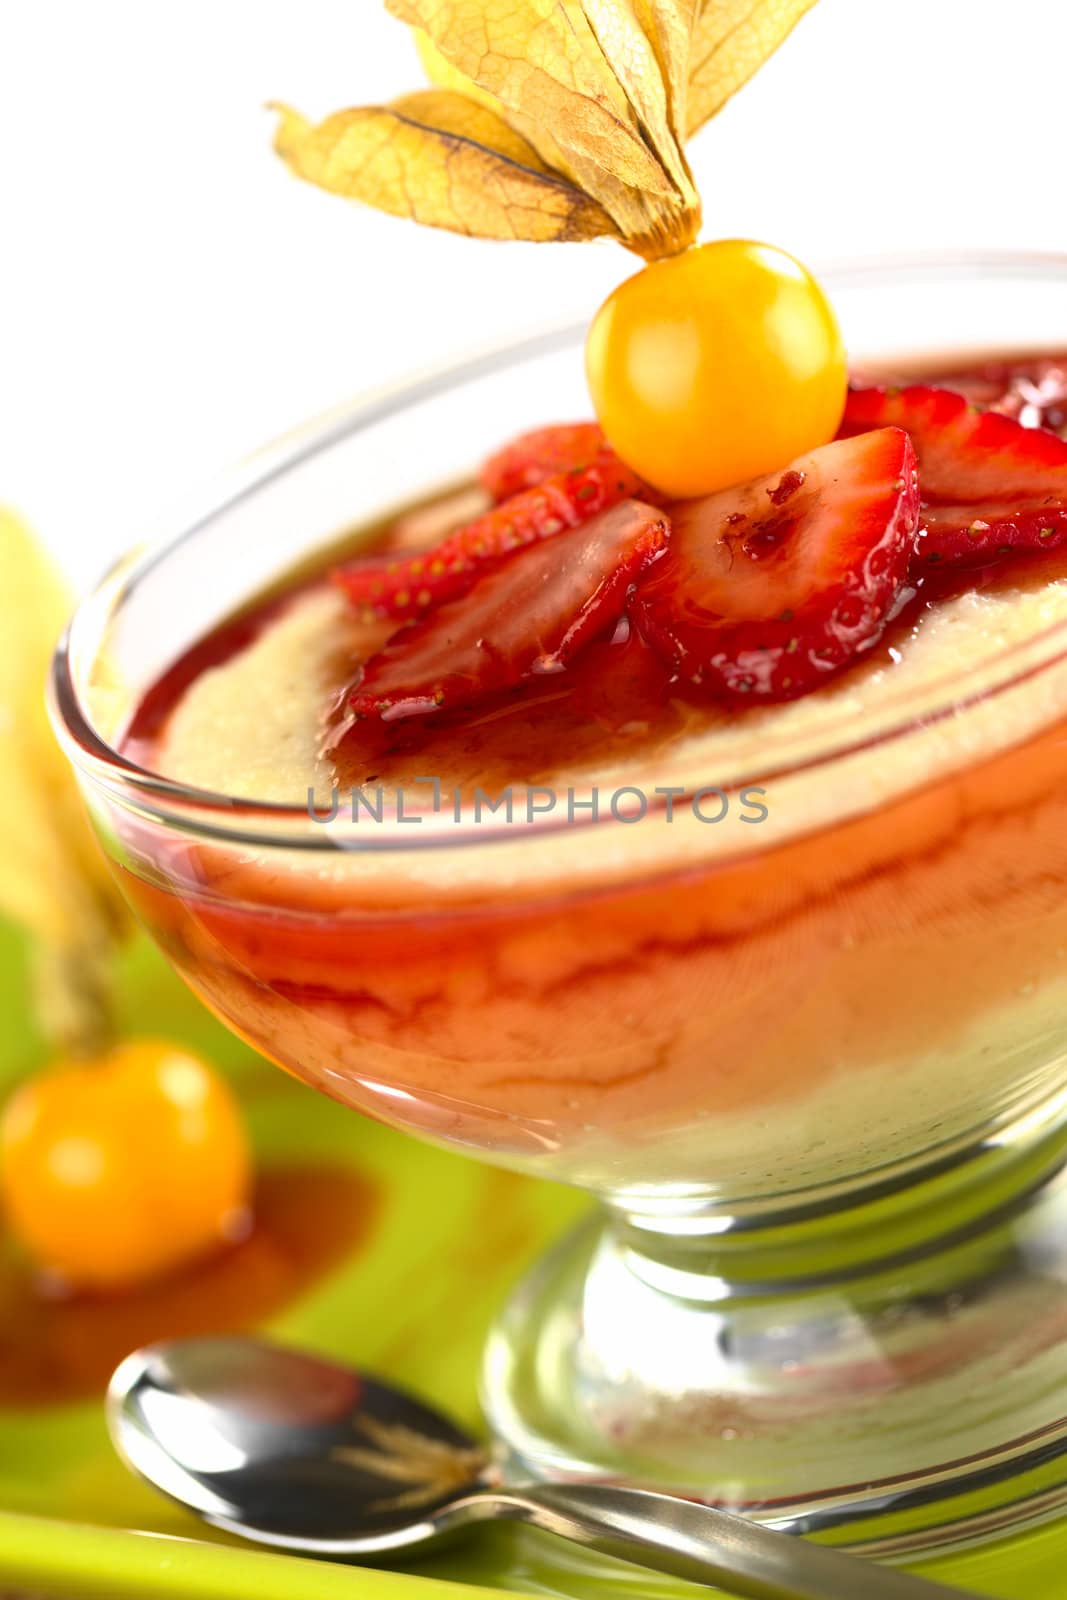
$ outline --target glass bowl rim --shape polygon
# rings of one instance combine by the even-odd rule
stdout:
[[[571,345],[584,334],[584,324],[568,320],[514,340],[494,343],[460,361],[443,362],[357,396],[311,418],[259,448],[238,465],[218,477],[194,515],[170,534],[122,555],[78,603],[55,649],[48,684],[49,709],[57,736],[77,770],[99,787],[124,789],[136,796],[138,809],[189,834],[243,845],[305,850],[419,850],[540,838],[547,833],[625,824],[612,815],[565,820],[547,814],[520,827],[448,826],[439,832],[399,835],[358,845],[346,836],[343,846],[324,829],[311,836],[262,832],[271,824],[308,823],[309,805],[241,798],[180,783],[138,765],[97,732],[74,675],[75,644],[86,616],[104,604],[111,616],[155,567],[170,559],[214,521],[295,468],[362,430],[464,383],[490,377],[517,362],[552,354]],[[894,253],[826,262],[816,270],[821,280],[844,290],[893,281],[965,276],[1067,280],[1067,252],[993,249]],[[908,714],[906,708],[872,739],[848,735],[788,771],[808,770],[892,741],[919,725],[1007,691],[1067,657],[1067,619],[997,654],[997,662],[1061,642],[1064,646],[976,695],[955,694],[933,713]],[[975,661],[953,679],[961,688],[989,662]],[[748,775],[730,788],[757,781]],[[770,764],[761,777],[778,776]]]

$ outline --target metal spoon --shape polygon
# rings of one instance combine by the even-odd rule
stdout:
[[[690,1501],[614,1486],[534,1483],[500,1487],[490,1479],[488,1455],[454,1424],[418,1401],[357,1372],[253,1338],[220,1337],[179,1340],[137,1350],[117,1368],[106,1404],[112,1441],[129,1466],[160,1490],[220,1529],[289,1552],[359,1560],[385,1558],[496,1517],[523,1522],[603,1553],[755,1600],[942,1600],[960,1592],[817,1545]]]

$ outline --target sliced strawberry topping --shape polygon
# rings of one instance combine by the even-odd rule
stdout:
[[[481,577],[466,595],[439,607],[418,623],[401,629],[365,665],[341,708],[350,726],[354,717],[374,717],[391,720],[477,704],[534,675],[560,671],[585,644],[617,623],[635,580],[664,548],[669,524],[659,510],[629,500],[553,540],[530,547]]]
[[[995,555],[1017,549],[1051,549],[1067,540],[1067,441],[1044,429],[1028,427],[1008,416],[978,409],[964,395],[942,388],[914,384],[906,387],[858,389],[850,393],[841,432],[845,437],[887,426],[904,427],[912,439],[918,460],[922,503],[922,532],[917,552],[917,564],[983,562]]]
[[[519,436],[487,460],[480,473],[481,482],[494,500],[499,502],[525,490],[539,485],[548,478],[589,465],[606,447],[603,431],[595,421],[544,427]]]
[[[893,428],[821,447],[782,472],[671,509],[672,535],[666,555],[637,591],[630,608],[636,626],[665,662],[711,695],[731,699],[787,700],[809,691],[877,641],[899,595],[914,547],[919,520],[914,451],[905,432]]]
[[[357,560],[332,574],[352,602],[369,616],[410,620],[467,591],[490,564],[522,548],[579,526],[627,498],[655,498],[654,493],[610,452],[605,451],[590,465],[557,475],[513,497],[453,533],[433,549],[390,559]]]

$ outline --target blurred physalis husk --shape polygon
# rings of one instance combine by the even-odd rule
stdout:
[[[613,237],[648,260],[678,253],[697,238],[702,214],[683,143],[724,105],[779,45],[815,0],[385,0],[390,12],[414,28],[423,64],[435,86],[382,105],[339,111],[317,125],[281,105],[276,148],[296,174],[329,191],[423,223],[478,237],[540,241]]]
[[[71,599],[61,575],[25,523],[0,506],[0,640],[0,813],[0,916],[17,923],[32,940],[35,1008],[42,1033],[57,1047],[89,1053],[105,1042],[110,1026],[113,956],[128,919],[84,812],[71,772],[50,727],[45,707],[45,687],[52,651],[71,610]]]

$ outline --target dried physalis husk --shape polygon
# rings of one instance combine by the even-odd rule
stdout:
[[[0,638],[0,792],[4,826],[0,833],[0,914],[20,925],[31,939],[34,952],[33,973],[40,1028],[56,1045],[89,1051],[97,1046],[108,1031],[114,949],[126,926],[127,916],[86,818],[70,770],[57,745],[45,712],[45,686],[52,650],[70,611],[70,597],[59,573],[24,523],[0,506]]]
[[[544,164],[533,147],[495,111],[460,93],[441,88],[412,93],[384,106],[342,110],[315,127],[283,105],[275,146],[296,174],[334,193],[363,201],[389,213],[468,235],[501,239],[582,240],[617,232],[611,218],[579,188]]]
[[[426,69],[440,88],[377,107],[338,113],[316,127],[284,108],[276,148],[296,173],[333,192],[439,227],[484,237],[569,240],[611,235],[650,260],[675,253],[694,241],[700,228],[700,202],[685,155],[683,140],[716,113],[772,53],[815,0],[385,0],[392,13],[416,29]]]
[[[750,79],[790,33],[795,25],[813,6],[816,0],[761,0],[753,6],[729,0],[725,3],[703,0],[691,37],[688,76],[688,99],[685,125],[687,136],[692,135],[723,107],[727,100]]]

